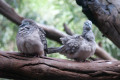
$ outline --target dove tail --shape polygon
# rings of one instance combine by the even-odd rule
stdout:
[[[56,53],[61,51],[62,46],[60,47],[58,47],[48,48],[48,53],[46,54],[49,54]]]

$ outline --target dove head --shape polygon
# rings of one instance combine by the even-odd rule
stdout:
[[[83,29],[88,31],[92,29],[92,22],[90,20],[86,20],[88,21],[84,22],[84,25]]]
[[[31,25],[35,25],[35,22],[33,20],[29,19],[25,19],[21,22],[23,23],[18,27],[23,27]]]

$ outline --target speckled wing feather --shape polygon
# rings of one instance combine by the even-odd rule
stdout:
[[[66,46],[70,47],[69,48],[67,53],[72,53],[70,54],[75,53],[78,51],[79,47],[79,41],[75,40],[76,39],[73,39],[69,40],[66,44]]]
[[[42,44],[43,42],[45,54],[45,56],[48,52],[47,45],[47,41],[45,35],[46,34],[44,30],[41,28],[39,28],[39,33]]]
[[[60,52],[63,53],[69,54],[73,54],[77,52],[79,48],[79,42],[74,39],[72,39],[68,40],[65,44],[62,45],[64,45],[61,50]]]
[[[71,39],[71,36],[67,36],[65,37],[61,37],[60,39],[62,43],[62,44],[66,44],[67,41]]]
[[[72,36],[69,35],[64,37],[61,37],[60,39],[62,43],[62,44],[66,44],[69,40],[77,38],[77,37],[80,35],[76,34]]]

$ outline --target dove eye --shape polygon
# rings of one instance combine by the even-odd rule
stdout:
[[[28,27],[24,27],[28,30],[31,28]]]
[[[84,23],[87,25],[89,25],[89,23]]]
[[[79,38],[79,36],[76,36],[76,38]]]
[[[29,22],[26,22],[26,25],[29,25]]]

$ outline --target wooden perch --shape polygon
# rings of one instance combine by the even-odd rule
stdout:
[[[106,60],[107,61],[102,61],[84,62],[86,63],[80,62],[76,62],[68,60],[48,58],[44,57],[40,58],[31,58],[23,57],[19,54],[21,53],[13,52],[6,52],[0,51],[0,77],[4,78],[24,80],[115,80],[120,78],[120,61],[112,61]]]

